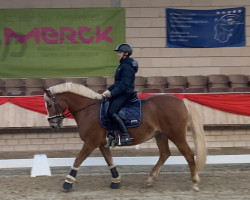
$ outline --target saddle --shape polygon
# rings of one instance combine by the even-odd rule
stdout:
[[[141,113],[141,98],[140,100],[137,96],[137,93],[134,93],[130,99],[125,106],[121,108],[118,114],[123,121],[126,127],[129,128],[136,127],[140,125],[142,116]],[[114,131],[118,129],[118,127],[109,120],[107,112],[110,104],[110,102],[109,98],[104,98],[102,101],[100,108],[100,124],[106,129],[110,131]]]
[[[131,97],[130,99],[125,106],[121,108],[118,114],[123,121],[125,126],[128,128],[136,127],[140,125],[142,120],[141,121],[142,116],[141,111],[141,99],[138,99],[137,94],[138,93],[134,93]],[[106,138],[107,143],[106,147],[112,146],[113,147],[118,146],[116,145],[121,146],[120,141],[120,135],[114,130],[118,130],[118,128],[116,124],[114,124],[109,120],[107,112],[110,104],[110,100],[108,98],[104,98],[102,101],[100,109],[100,123],[104,128],[108,130]]]

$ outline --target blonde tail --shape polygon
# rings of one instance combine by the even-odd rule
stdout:
[[[185,104],[188,110],[189,114],[189,123],[190,129],[192,133],[194,140],[196,151],[196,170],[198,171],[202,171],[204,168],[206,161],[207,153],[205,137],[205,133],[203,127],[203,123],[201,117],[198,112],[194,105],[187,100],[185,100]]]

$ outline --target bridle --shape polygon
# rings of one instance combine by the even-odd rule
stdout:
[[[69,117],[67,116],[73,115],[93,105],[97,103],[98,102],[95,102],[86,106],[82,108],[81,108],[73,113],[71,112],[70,111],[64,114],[63,111],[62,107],[60,105],[57,101],[55,95],[54,97],[53,93],[51,99],[53,100],[54,106],[56,113],[56,114],[52,116],[47,118],[49,122],[53,122],[51,120],[57,119],[57,121],[52,123],[56,123],[59,127],[62,123],[63,119]],[[61,111],[63,112],[60,112]]]
[[[48,119],[49,123],[53,123],[52,122],[57,124],[59,128],[60,126],[61,128],[62,124],[63,119],[70,115],[70,112],[69,112],[65,114],[62,112],[60,111],[63,111],[62,107],[60,105],[57,101],[55,96],[53,94],[51,98],[53,101],[56,114],[52,116],[47,118],[47,121]],[[57,121],[51,121],[54,120],[57,119]]]

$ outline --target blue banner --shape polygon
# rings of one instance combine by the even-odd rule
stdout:
[[[175,9],[166,8],[167,24],[167,47],[174,48],[203,48],[226,47],[246,46],[245,35],[245,7],[238,7],[236,8],[223,9],[209,10],[197,10]]]

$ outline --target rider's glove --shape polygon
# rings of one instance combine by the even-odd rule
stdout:
[[[107,95],[111,93],[109,90],[107,90],[103,92],[102,95],[103,97],[107,97]]]

